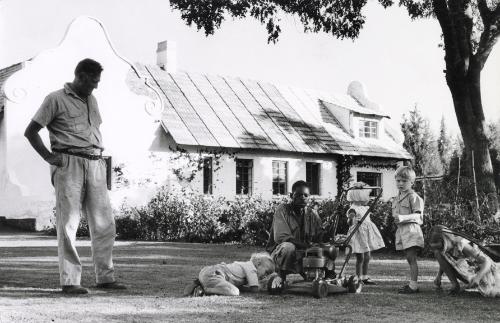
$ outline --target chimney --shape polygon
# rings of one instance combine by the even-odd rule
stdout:
[[[376,110],[380,110],[380,106],[376,103],[370,100],[367,95],[364,86],[361,82],[357,81],[353,81],[349,84],[348,88],[347,93],[354,99],[362,106],[366,108]]]
[[[163,41],[158,43],[156,52],[157,56],[157,65],[164,70],[170,73],[176,73],[176,43],[173,41]]]

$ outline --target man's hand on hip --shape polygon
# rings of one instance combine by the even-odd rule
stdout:
[[[63,165],[63,160],[62,155],[58,154],[51,153],[45,160],[51,165],[58,167],[64,166]]]

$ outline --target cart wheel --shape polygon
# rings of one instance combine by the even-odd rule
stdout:
[[[326,297],[328,294],[328,285],[326,281],[322,280],[314,280],[312,284],[312,288],[313,296],[316,298],[320,299]]]
[[[273,282],[278,276],[274,276],[269,279],[267,283],[267,289],[269,294],[272,295],[279,295],[282,293],[284,286],[284,282],[282,282],[282,283],[279,287],[275,288],[272,287]]]
[[[357,279],[356,278],[354,275],[351,275],[348,280],[347,283],[347,288],[349,293],[360,293],[362,288],[362,282]]]

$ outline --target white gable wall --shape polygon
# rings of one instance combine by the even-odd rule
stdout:
[[[4,85],[4,91],[7,98],[5,109],[6,138],[7,142],[6,163],[7,173],[0,172],[0,182],[9,182],[0,193],[0,214],[10,217],[44,217],[36,223],[39,230],[50,223],[54,201],[54,190],[50,182],[49,166],[34,150],[24,136],[24,130],[48,93],[62,88],[65,82],[71,82],[74,77],[74,69],[79,61],[88,57],[99,61],[104,67],[99,88],[94,91],[103,121],[101,128],[105,153],[113,156],[115,162],[124,161],[131,165],[140,164],[142,159],[147,158],[149,149],[154,139],[155,126],[153,117],[147,113],[145,107],[160,104],[150,97],[135,95],[126,84],[126,77],[132,67],[114,51],[101,24],[93,18],[82,17],[77,19],[70,25],[62,42],[58,47],[45,51],[26,63],[24,68],[10,76]],[[46,146],[50,147],[47,129],[42,129],[40,134]]]

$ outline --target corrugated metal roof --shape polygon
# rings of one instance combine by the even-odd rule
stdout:
[[[161,121],[178,145],[194,145],[206,147],[214,147],[273,150],[306,153],[359,155],[405,159],[411,158],[408,153],[391,139],[383,140],[365,140],[353,137],[332,114],[325,105],[330,103],[358,113],[369,114],[354,99],[344,95],[331,95],[317,91],[278,86],[268,83],[231,77],[213,76],[185,73],[168,73],[154,65],[134,64],[140,78],[148,78],[150,83],[163,96],[164,108]],[[372,115],[385,116],[381,111],[375,111]],[[135,87],[142,83],[136,82]]]

